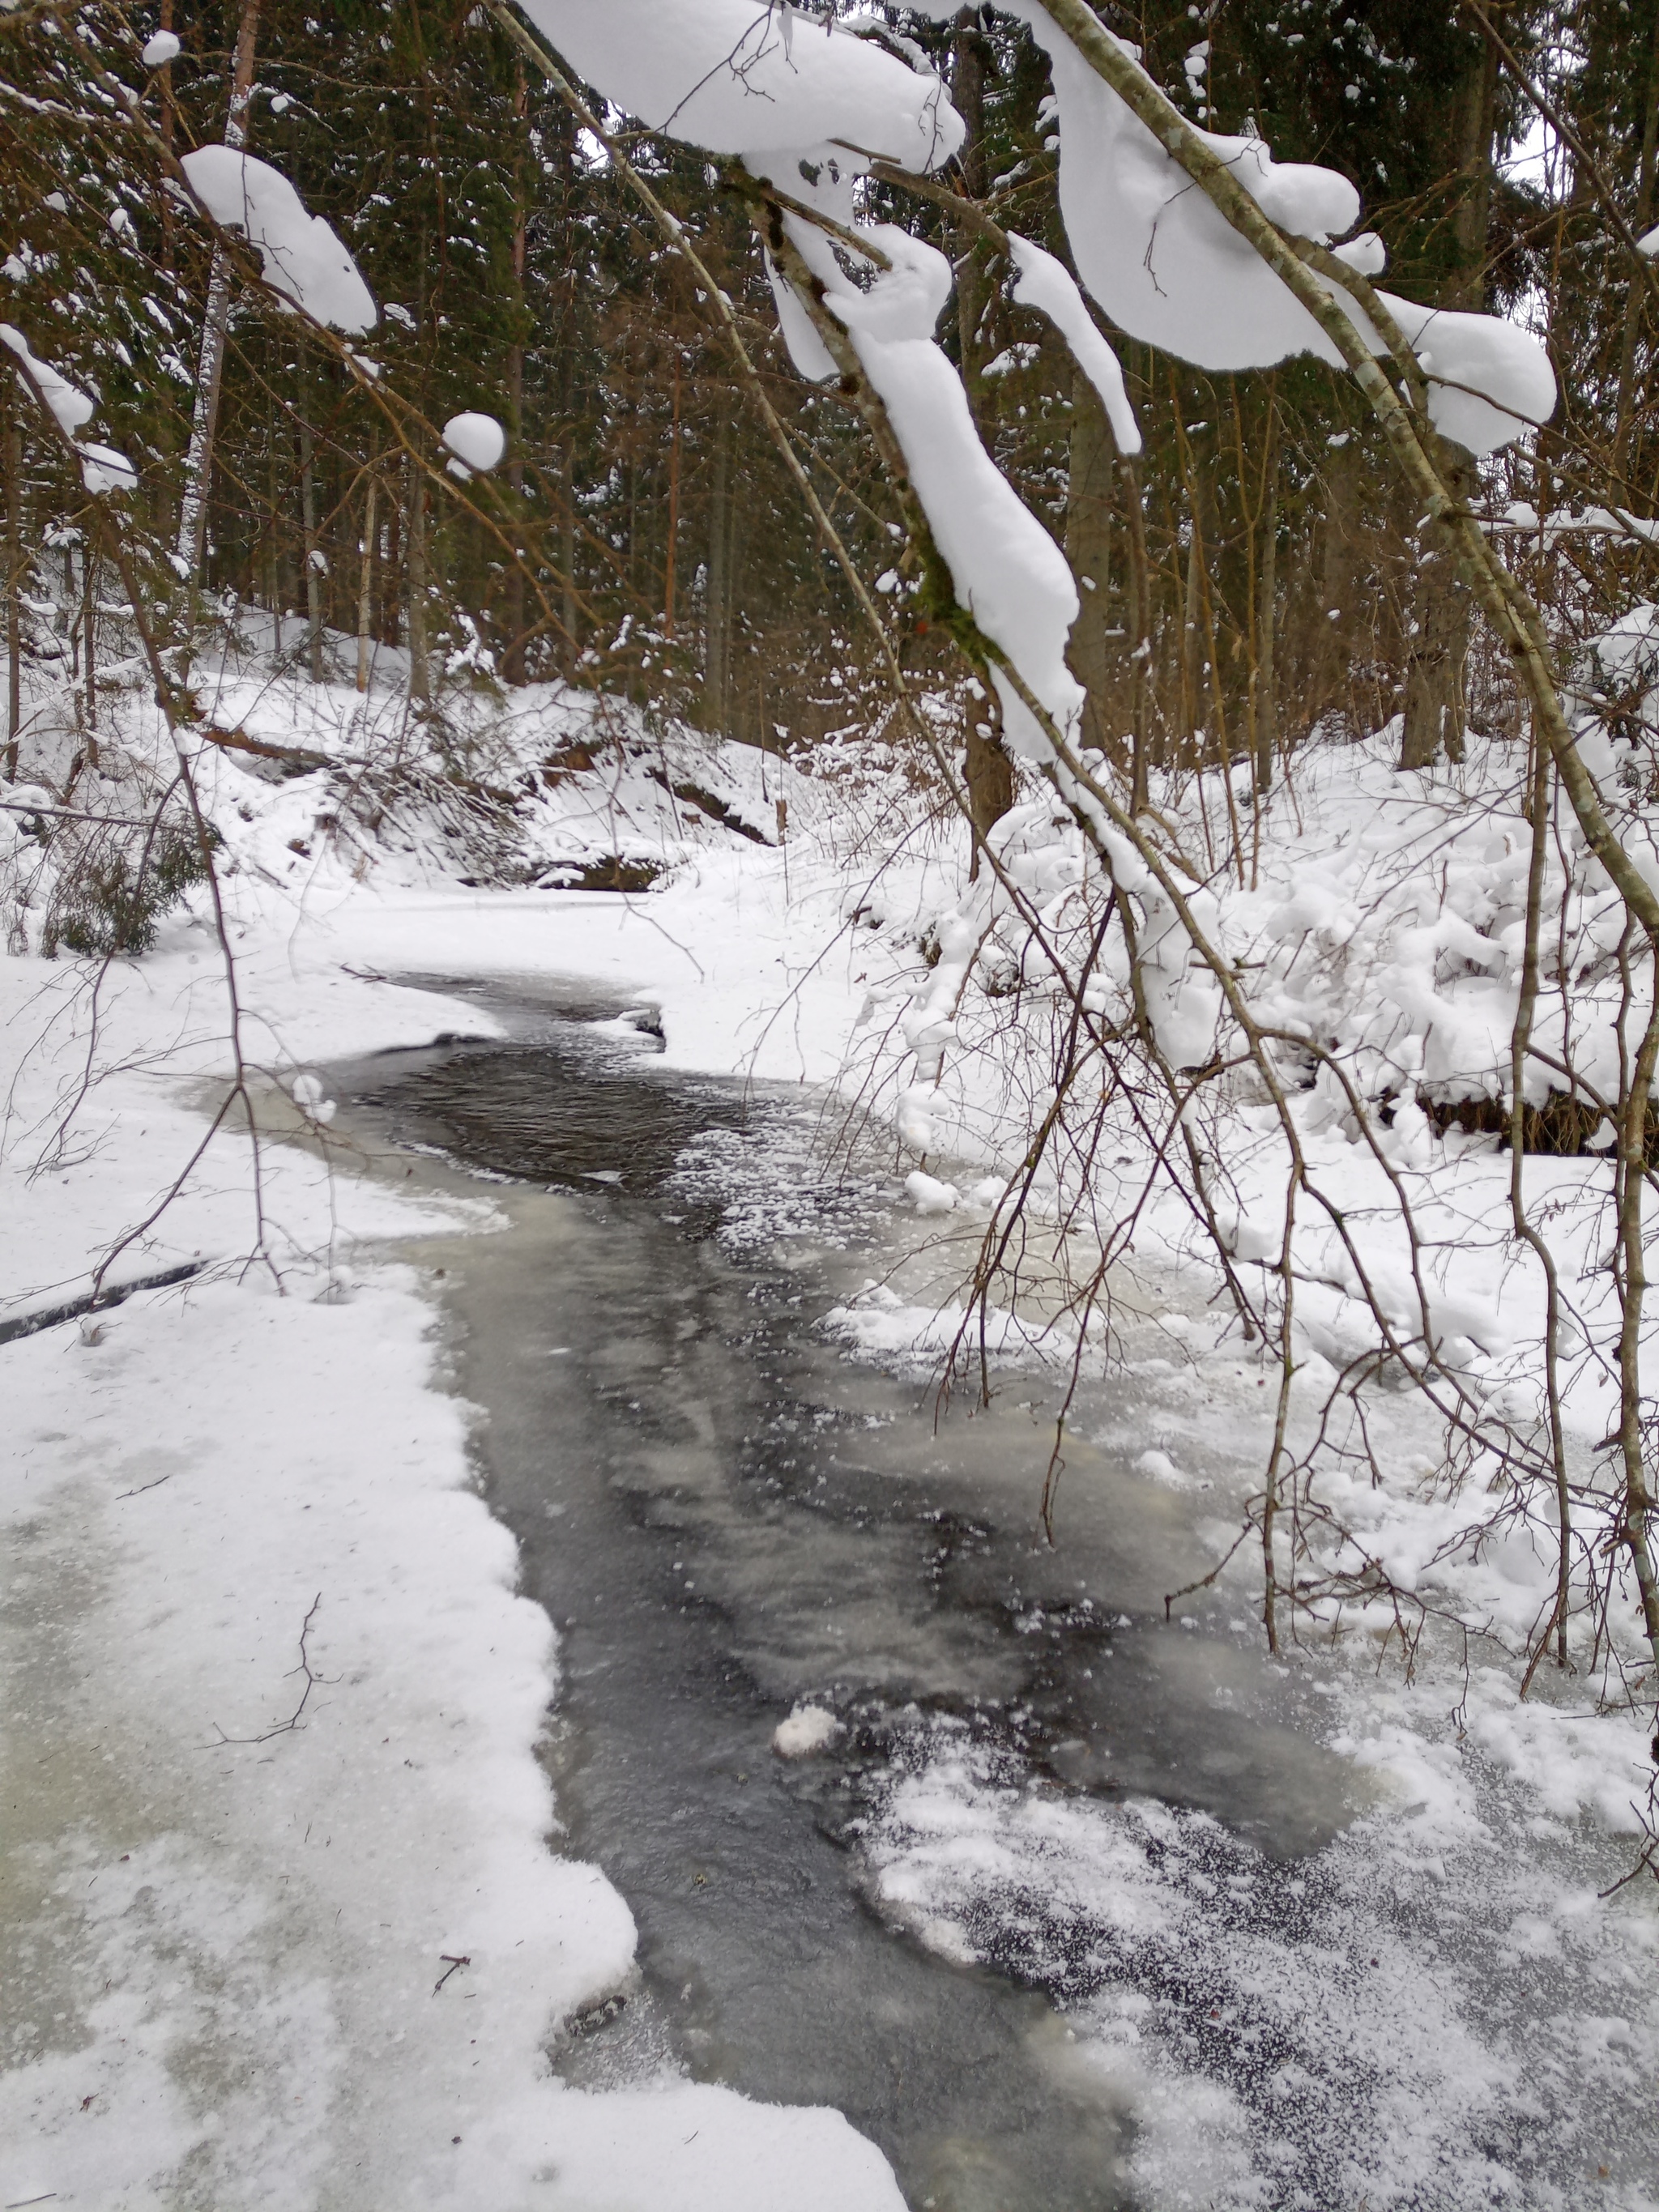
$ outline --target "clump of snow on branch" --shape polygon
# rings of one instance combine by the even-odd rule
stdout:
[[[1270,366],[1303,352],[1341,367],[1336,346],[1264,261],[1079,52],[1038,0],[1005,0],[1005,12],[1027,23],[1050,60],[1060,120],[1059,197],[1067,237],[1085,286],[1113,320],[1131,335],[1202,368],[1220,372]],[[1429,309],[1385,293],[1381,295],[1430,376],[1430,416],[1436,428],[1477,454],[1489,453],[1553,412],[1556,382],[1543,346],[1520,327],[1492,316]],[[1194,134],[1224,161],[1269,218],[1285,231],[1324,244],[1351,230],[1360,216],[1359,195],[1346,177],[1317,165],[1277,162],[1260,137],[1199,132]],[[1372,276],[1384,265],[1381,243],[1368,233],[1351,265]],[[1346,294],[1341,302],[1368,344],[1382,354],[1384,342]],[[922,10],[940,20],[957,12],[944,0],[927,0]]]
[[[181,42],[176,34],[170,31],[163,30],[154,33],[141,51],[141,61],[146,69],[160,69],[176,59],[181,51]]]
[[[1006,654],[1039,702],[1061,729],[1072,726],[1080,714],[1084,695],[1065,661],[1066,643],[1079,604],[1069,566],[1048,531],[1024,505],[979,441],[959,375],[933,337],[934,327],[949,296],[953,276],[946,257],[896,226],[877,225],[864,234],[891,264],[861,289],[845,274],[826,235],[803,218],[789,216],[785,220],[794,245],[825,287],[826,304],[848,331],[865,372],[886,408],[915,490],[960,599],[985,635]],[[1015,749],[1041,758],[1049,749],[1018,696],[994,672],[1001,692],[1006,732]]]
[[[0,324],[0,341],[16,356],[31,386],[65,434],[75,444],[86,489],[94,495],[133,489],[137,482],[137,471],[124,454],[103,444],[79,441],[77,434],[96,411],[96,402],[50,364],[35,356],[23,334],[10,324]]]
[[[1077,284],[1062,263],[1042,247],[1017,234],[1010,234],[1009,243],[1018,275],[1012,294],[1017,301],[1040,310],[1060,329],[1073,353],[1101,399],[1119,448],[1127,455],[1139,454],[1143,443],[1117,356],[1094,322]]]
[[[653,129],[714,153],[810,155],[837,143],[913,169],[931,169],[949,158],[962,145],[965,128],[934,75],[916,70],[835,22],[804,15],[787,5],[755,5],[753,0],[527,0],[523,11],[585,81]]]
[[[1528,426],[1547,422],[1557,403],[1557,385],[1547,353],[1536,339],[1514,324],[1493,316],[1431,307],[1381,291],[1379,296],[1413,349],[1429,381],[1429,418],[1437,431],[1477,455],[1489,455],[1522,434]],[[1349,314],[1369,340],[1374,337],[1368,318],[1344,298]],[[1378,337],[1373,349],[1384,350]]]
[[[273,289],[318,321],[348,335],[367,333],[378,321],[377,306],[351,256],[325,219],[309,214],[292,183],[268,164],[228,146],[213,145],[185,155],[181,163],[191,188],[216,223],[242,231],[261,257],[265,278]]]
[[[451,472],[465,483],[474,474],[487,474],[498,466],[506,453],[507,437],[501,424],[492,416],[480,411],[464,411],[451,417],[444,425],[441,443],[452,458],[447,465]]]

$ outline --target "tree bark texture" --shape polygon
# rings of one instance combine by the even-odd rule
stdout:
[[[729,485],[732,430],[729,411],[723,407],[716,421],[713,446],[709,507],[709,536],[707,568],[704,710],[705,726],[713,732],[727,734],[730,718],[731,546],[732,526]]]
[[[1255,665],[1252,704],[1254,776],[1257,791],[1264,794],[1272,787],[1278,744],[1276,665],[1279,447],[1277,407],[1270,393],[1267,412],[1266,441],[1255,615]]]
[[[1423,532],[1424,549],[1418,571],[1413,634],[1409,640],[1400,769],[1425,769],[1441,756],[1454,763],[1462,760],[1466,718],[1466,671],[1474,611],[1471,592],[1460,572],[1451,536],[1443,525],[1431,522]],[[1441,441],[1443,470],[1458,499],[1467,501],[1476,488],[1474,457]]]
[[[228,319],[232,272],[228,255],[216,246],[212,258],[176,550],[186,581],[193,587],[199,580],[204,553],[213,455]],[[260,0],[243,0],[233,67],[233,81],[224,139],[227,148],[246,147],[248,136]]]
[[[9,416],[6,431],[7,555],[7,586],[6,595],[8,673],[5,781],[15,781],[18,772],[21,740],[21,604],[24,572],[21,509],[23,495],[21,436],[15,413]]]
[[[1123,766],[1121,734],[1117,726],[1115,655],[1109,638],[1109,573],[1115,501],[1115,444],[1102,403],[1089,380],[1079,368],[1073,375],[1065,551],[1079,586],[1079,612],[1071,635],[1068,655],[1073,671],[1086,693],[1083,720],[1083,743],[1103,750],[1118,768]]]

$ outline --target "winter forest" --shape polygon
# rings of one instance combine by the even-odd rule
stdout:
[[[1659,2203],[1659,0],[369,0],[309,16],[278,0],[0,0],[0,447],[7,700],[0,775],[0,1515],[4,1515],[0,2203],[286,2212],[1445,2212]]]

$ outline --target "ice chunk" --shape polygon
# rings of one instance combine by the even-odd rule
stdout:
[[[907,1176],[904,1187],[918,1213],[925,1216],[947,1213],[955,1210],[960,1202],[960,1194],[956,1186],[951,1182],[936,1179],[920,1170],[915,1170]]]
[[[296,1076],[292,1085],[292,1097],[305,1116],[315,1123],[325,1126],[331,1121],[337,1109],[337,1103],[326,1097],[323,1082],[316,1073],[307,1072]]]
[[[822,1706],[799,1701],[787,1719],[774,1730],[772,1747],[780,1757],[797,1759],[825,1751],[844,1730],[832,1712]]]
[[[320,322],[349,335],[368,331],[379,319],[375,303],[350,254],[325,218],[310,216],[293,185],[275,168],[240,150],[213,144],[183,155],[181,164],[191,185],[213,219],[225,228],[240,229],[261,256],[265,278],[274,289]]]

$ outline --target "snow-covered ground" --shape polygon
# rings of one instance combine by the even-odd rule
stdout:
[[[202,1261],[191,1281],[3,1344],[9,1431],[5,1887],[15,1942],[0,2105],[3,2199],[106,2205],[896,2206],[885,2162],[835,2114],[763,2107],[685,2080],[603,2096],[562,2087],[545,2056],[561,2027],[627,1980],[634,1930],[604,1878],[546,1848],[557,1820],[534,1748],[558,1669],[550,1626],[514,1591],[513,1547],[471,1489],[465,1435],[419,1279],[370,1251],[440,1224],[434,1201],[360,1172],[304,1077],[338,1058],[491,1024],[444,979],[569,980],[657,1014],[669,1066],[850,1087],[912,1130],[918,1234],[979,1222],[1024,1138],[992,1006],[918,1093],[902,1020],[938,988],[961,884],[942,830],[867,756],[802,775],[775,761],[541,693],[484,763],[544,762],[520,889],[465,886],[430,817],[355,830],[320,771],[273,779],[255,755],[213,760],[258,1164],[237,1109],[175,1194],[230,1073],[220,948],[198,901],[89,994],[82,969],[27,952],[1,966],[7,1060],[0,1323],[77,1298],[114,1244],[113,1284]],[[1652,2207],[1655,1918],[1648,1885],[1597,1898],[1635,1855],[1649,1765],[1642,1729],[1577,1674],[1520,1705],[1513,1666],[1549,1577],[1524,1538],[1458,1551],[1459,1502],[1425,1485],[1422,1420],[1381,1392],[1370,1414],[1389,1480],[1354,1480],[1341,1509],[1453,1626],[1425,1637],[1413,1683],[1362,1616],[1346,1647],[1294,1661],[1329,1694],[1326,1738],[1374,1780],[1377,1805],[1310,1870],[1305,1905],[1201,1816],[1031,1792],[998,1747],[920,1729],[872,1810],[864,1846],[877,1901],[937,1948],[1062,1984],[1101,2081],[1136,2119],[1139,2184],[1149,2205],[1321,2203],[1306,2175],[1340,2169],[1370,2204],[1569,2203],[1571,2173],[1626,2212]],[[1160,1337],[1130,1345],[1143,1471],[1217,1535],[1259,1469],[1264,1401],[1171,1218],[1147,1210],[1139,1294]],[[1456,832],[1436,803],[1361,849],[1346,829],[1382,792],[1358,754],[1340,791],[1304,793],[1308,826],[1228,908],[1284,1000],[1327,986],[1287,951],[1327,930],[1352,969],[1356,1024],[1437,983],[1436,947],[1373,936],[1353,876]],[[1495,1390],[1527,1316],[1488,1227],[1504,1192],[1488,1151],[1445,1148],[1407,1121],[1399,1160],[1443,1209],[1447,1295],[1480,1301],[1468,1363]],[[251,667],[222,689],[215,720],[258,740],[353,756],[390,695],[309,694]],[[859,1356],[899,1362],[949,1342],[932,1298],[900,1281],[823,1318]],[[1514,869],[1498,824],[1450,907],[1462,935],[1499,945]],[[1082,880],[1076,848],[1038,805],[1009,849],[1058,912]],[[1353,1313],[1336,1279],[1311,1319],[1305,1407]],[[558,889],[577,868],[650,859],[667,872],[641,895]],[[1310,1133],[1364,1200],[1365,1163],[1331,1113]],[[1241,1225],[1275,1195],[1243,1148],[1237,1168]],[[1258,1925],[1206,1917],[1216,1895],[1261,1899]],[[1497,963],[1472,960],[1444,1000],[1472,1000]],[[1248,1580],[1215,1595],[1248,1636]],[[491,1231],[484,1198],[441,1224]],[[1200,1983],[1212,1996],[1194,2027],[1181,1990]],[[1582,1183],[1593,1162],[1540,1166]]]
[[[258,1161],[237,1114],[152,1222],[199,1145],[230,1072],[219,948],[199,913],[173,917],[152,955],[109,969],[94,999],[77,963],[15,957],[0,967],[7,1061],[0,1324],[85,1297],[100,1261],[125,1237],[110,1286],[200,1261],[193,1280],[5,1343],[7,1588],[3,1880],[12,1946],[0,2104],[0,2199],[100,2207],[384,2205],[891,2208],[900,2203],[884,2159],[833,2112],[773,2109],[684,2080],[605,2096],[566,2089],[549,2071],[549,2041],[630,1977],[635,1931],[626,1905],[597,1871],[556,1854],[557,1815],[534,1751],[557,1674],[551,1625],[514,1592],[514,1545],[474,1492],[465,1407],[447,1393],[431,1306],[409,1268],[358,1261],[361,1247],[437,1226],[491,1228],[488,1206],[443,1214],[371,1177],[289,1097],[296,1077],[333,1058],[493,1026],[473,1006],[384,981],[384,972],[584,977],[620,992],[696,993],[706,1061],[741,1058],[757,995],[756,922],[777,973],[782,890],[715,852],[685,915],[660,927],[635,902],[580,893],[353,882],[351,852],[313,866],[289,844],[315,836],[316,779],[272,786],[226,759],[213,804],[230,837],[243,1047],[262,1133]],[[817,1077],[832,1064],[821,1021],[809,1047],[778,1030],[772,1064]]]

